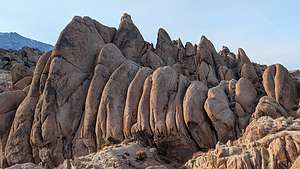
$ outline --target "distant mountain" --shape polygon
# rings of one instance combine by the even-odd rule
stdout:
[[[24,47],[27,47],[36,48],[42,51],[48,51],[52,49],[53,47],[54,46],[44,43],[34,40],[24,37],[14,32],[10,32],[12,33],[0,33],[0,48],[7,49],[11,49],[18,50]]]

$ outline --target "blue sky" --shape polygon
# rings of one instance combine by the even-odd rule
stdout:
[[[87,15],[107,25],[118,27],[121,15],[125,12],[129,13],[146,40],[155,43],[158,29],[161,27],[165,28],[173,39],[181,38],[184,42],[189,41],[197,44],[202,34],[212,41],[218,50],[224,45],[228,46],[235,53],[239,47],[244,48],[251,60],[260,63],[272,64],[275,63],[281,63],[290,69],[300,69],[300,1],[266,0],[239,0],[227,1],[221,0],[217,1],[209,0],[154,0],[150,1],[142,0],[50,0],[5,0],[1,2],[0,11],[0,32],[17,32],[25,36],[52,44],[55,44],[60,32],[75,14],[82,16]]]

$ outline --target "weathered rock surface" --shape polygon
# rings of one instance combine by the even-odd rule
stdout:
[[[202,82],[196,81],[195,81],[191,83],[191,84],[188,88],[185,96],[183,105],[185,106],[183,107],[184,113],[184,119],[187,127],[193,139],[201,149],[208,149],[212,147],[216,144],[217,141],[215,133],[216,134],[212,128],[210,120],[208,118],[206,113],[204,109],[204,103],[207,97],[207,93],[208,89],[206,85],[205,86]]]
[[[37,49],[26,47],[21,48],[23,49],[18,50],[14,50],[0,49],[0,69],[9,70],[10,70],[13,65],[17,63],[25,65],[28,67],[34,67],[36,64],[39,58],[43,53],[43,52]]]
[[[168,168],[173,169],[177,168],[181,166],[179,163],[173,162],[166,162],[167,158],[162,156],[158,154],[157,150],[155,148],[145,147],[133,142],[128,144],[120,144],[103,148],[102,150],[96,153],[92,153],[88,155],[76,158],[72,160],[65,160],[62,164],[57,167],[57,169],[84,169],[95,168],[104,169],[108,168],[121,169],[128,169],[145,168],[150,169],[154,168],[159,169],[164,169]],[[24,164],[18,164],[11,167],[8,169],[45,169],[41,166],[30,163],[26,163]]]
[[[29,163],[26,163],[22,164],[17,164],[13,166],[6,168],[9,169],[46,169],[44,167],[36,165],[37,164]]]
[[[120,24],[113,41],[118,47],[121,50],[125,57],[129,59],[139,63],[141,58],[144,53],[147,46],[141,34],[133,22],[130,15],[129,15],[125,13],[122,17],[121,20]]]
[[[170,37],[166,31],[162,28],[160,28],[158,32],[158,36],[157,40],[155,53],[159,56],[160,56],[162,60],[163,60],[165,65],[169,65],[171,66],[177,62],[178,56],[178,50],[177,46],[173,43]]]
[[[221,144],[217,145],[215,150],[212,150],[206,153],[202,153],[186,163],[187,168],[201,168],[205,169],[234,168],[240,169],[265,168],[275,169],[280,168],[289,168],[299,155],[300,134],[299,131],[299,120],[280,118],[275,120],[269,117],[262,117],[259,119],[251,122],[251,124],[247,127],[246,132],[241,138],[233,142],[229,142],[225,145]]]
[[[277,65],[272,65],[270,66],[264,71],[263,76],[263,85],[266,92],[268,96],[272,97],[281,105],[287,110],[289,110],[293,109],[297,101],[297,93],[295,81],[293,80],[289,74],[288,70],[281,65],[279,64],[275,64]]]
[[[5,151],[5,156],[7,160],[8,165],[19,163],[31,162],[33,161],[31,145],[30,144],[30,135],[34,113],[38,98],[40,91],[40,78],[45,65],[49,57],[50,52],[42,55],[38,62],[34,73],[33,78],[30,89],[26,97],[18,107],[15,115],[11,129],[9,131],[9,136],[6,144]]]
[[[251,82],[251,81],[246,78],[243,78],[243,77],[239,79],[236,84],[236,88],[235,95],[236,93],[235,100],[242,106],[243,110],[249,114],[253,113],[253,112],[255,108],[255,104],[257,97],[257,92],[254,86]]]
[[[218,140],[222,142],[226,142],[227,140],[231,140],[236,138],[235,127],[235,116],[229,106],[229,101],[227,96],[225,92],[226,88],[226,84],[223,80],[217,87],[214,87],[208,90],[208,97],[205,103],[204,107],[215,129],[217,134]]]
[[[61,34],[53,50],[41,56],[32,74],[32,67],[25,64],[16,64],[13,74],[13,88],[0,94],[0,126],[1,146],[0,155],[2,168],[22,163],[36,163],[46,168],[93,168],[115,167],[120,168],[172,168],[177,161],[182,164],[200,150],[201,157],[186,164],[189,166],[235,168],[252,166],[289,167],[298,155],[299,130],[298,121],[299,113],[298,83],[281,64],[268,67],[253,63],[241,48],[236,56],[226,46],[218,53],[212,43],[204,35],[197,46],[187,42],[184,46],[180,39],[174,41],[163,28],[159,30],[156,47],[145,41],[129,15],[124,13],[118,29],[106,26],[88,17],[74,17]],[[29,164],[14,167],[17,167],[35,166]],[[157,153],[152,152],[154,146]],[[163,156],[163,160],[155,156]]]
[[[175,162],[165,163],[157,152],[155,148],[144,147],[138,144],[134,143],[130,143],[128,144],[121,144],[104,148],[99,152],[80,157],[73,160],[66,160],[63,164],[58,167],[58,169],[67,169],[76,168],[81,169],[96,168],[110,168],[123,169],[146,168],[168,168],[172,169],[173,168],[177,168],[181,165]]]
[[[256,109],[252,116],[255,118],[258,118],[264,116],[269,116],[273,118],[277,118],[282,116],[287,117],[288,115],[288,114],[284,108],[272,97],[266,96],[265,96],[260,99],[258,104],[257,105]]]
[[[91,81],[88,91],[87,96],[85,103],[85,108],[84,113],[82,119],[82,125],[78,129],[75,140],[75,146],[72,148],[77,149],[79,146],[78,150],[74,150],[74,155],[77,156],[89,153],[96,152],[96,136],[95,129],[98,112],[99,105],[101,100],[101,96],[104,88],[110,76],[116,68],[120,66],[125,60],[124,56],[123,56],[118,48],[114,44],[110,43],[104,46],[99,55],[97,60],[97,64],[95,67],[94,74]]]
[[[134,78],[130,84],[128,88],[126,102],[124,113],[123,122],[124,120],[123,128],[123,132],[125,136],[125,138],[129,138],[132,137],[131,132],[131,128],[137,121],[138,107],[140,99],[142,95],[144,82],[148,76],[152,73],[152,70],[149,68],[144,67],[144,68],[139,69],[139,70]]]

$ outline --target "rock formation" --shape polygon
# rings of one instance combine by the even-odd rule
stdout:
[[[243,49],[238,49],[237,56],[225,46],[219,53],[204,35],[197,46],[187,41],[184,47],[180,39],[174,41],[163,28],[159,29],[155,49],[151,43],[145,41],[129,14],[124,14],[118,29],[106,26],[88,17],[74,17],[62,32],[53,50],[42,55],[37,63],[33,74],[27,74],[27,69],[19,65],[14,66],[16,70],[25,70],[13,74],[14,91],[0,93],[0,121],[1,147],[0,151],[1,167],[5,167],[23,163],[29,165],[38,164],[46,168],[60,167],[64,168],[113,167],[119,168],[144,167],[159,165],[177,168],[166,163],[183,164],[195,154],[201,154],[186,164],[187,167],[214,168],[246,168],[251,166],[286,167],[290,167],[298,155],[298,123],[297,102],[299,101],[297,88],[298,84],[283,66],[277,65],[268,67],[251,62]],[[134,162],[133,153],[137,153],[138,162]],[[153,157],[153,146],[157,152]],[[150,157],[144,162],[145,156]],[[131,151],[126,154],[121,151]],[[146,152],[137,151],[141,149]]]
[[[267,116],[264,116],[250,123],[242,137],[233,142],[229,142],[226,144],[220,144],[216,145],[216,149],[208,152],[199,154],[191,160],[186,163],[187,168],[219,169],[224,168],[229,169],[234,168],[241,169],[260,168],[264,169],[267,168],[271,169],[284,168],[290,168],[295,160],[296,160],[300,153],[299,148],[300,141],[299,128],[300,126],[299,119],[294,120],[289,118],[287,119],[282,117],[277,119],[273,119]]]

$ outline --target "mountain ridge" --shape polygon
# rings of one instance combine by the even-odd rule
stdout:
[[[53,46],[49,44],[45,43],[35,40],[25,37],[15,32],[0,32],[0,48],[6,49],[10,49],[17,50],[24,48],[22,47],[27,47],[36,48],[40,50],[45,52],[53,49]]]

